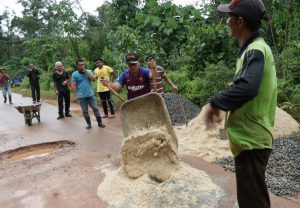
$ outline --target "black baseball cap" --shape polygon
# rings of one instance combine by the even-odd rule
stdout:
[[[232,13],[235,15],[242,17],[248,21],[257,22],[261,21],[263,19],[267,19],[266,13],[265,11],[265,7],[262,1],[263,0],[233,0],[228,4],[222,4],[217,7],[217,11],[224,13]]]
[[[130,53],[126,55],[125,59],[127,64],[134,64],[138,63],[139,56],[137,54],[133,53]]]
[[[152,55],[148,55],[146,58],[146,62],[153,60],[155,60],[155,56],[151,54]]]

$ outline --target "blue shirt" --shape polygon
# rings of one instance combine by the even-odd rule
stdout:
[[[79,73],[77,69],[76,71],[72,73],[71,82],[76,84],[77,97],[80,98],[84,98],[93,96],[94,94],[91,83],[91,81],[87,76],[87,75],[83,73],[84,74]],[[87,72],[93,76],[93,74],[91,70],[87,69]]]
[[[128,92],[127,97],[128,95],[128,99],[130,99],[146,94],[150,92],[150,70],[142,67],[139,68],[139,73],[135,75],[129,70],[128,69],[124,71],[124,72],[120,74],[117,80],[117,82],[123,86],[125,85],[127,89]]]

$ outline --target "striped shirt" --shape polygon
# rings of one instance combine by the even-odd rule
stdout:
[[[156,68],[156,72],[158,72],[154,75],[151,76],[155,76],[156,90],[157,93],[161,95],[164,95],[163,83],[163,79],[165,76],[166,75],[164,69],[162,67],[158,66]],[[151,92],[154,92],[155,90],[155,86],[153,81],[153,77],[150,81]]]

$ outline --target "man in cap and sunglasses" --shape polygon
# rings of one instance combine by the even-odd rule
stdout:
[[[220,110],[230,112],[227,123],[226,131],[229,139],[231,150],[234,156],[237,188],[237,195],[238,203],[240,208],[251,208],[255,207],[264,208],[270,207],[270,201],[267,186],[265,180],[265,171],[272,148],[273,138],[272,134],[273,130],[275,116],[277,93],[277,83],[276,74],[273,56],[270,48],[258,32],[261,25],[261,20],[266,19],[265,8],[262,0],[233,0],[229,4],[219,5],[217,10],[228,15],[227,24],[231,30],[231,35],[237,39],[240,47],[237,60],[235,74],[229,88],[218,94],[212,98],[206,112],[205,120],[208,127],[212,122],[213,115],[218,115]]]
[[[119,92],[124,86],[126,87],[128,92],[127,94],[128,100],[148,93],[150,92],[150,79],[151,75],[150,70],[145,68],[141,67],[139,61],[139,56],[134,53],[130,53],[126,55],[125,59],[128,67],[125,71],[121,73],[117,79],[117,83],[113,83],[105,79],[101,80],[104,85],[108,86],[114,90],[114,91]]]

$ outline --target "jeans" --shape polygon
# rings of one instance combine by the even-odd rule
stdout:
[[[64,106],[65,108],[65,114],[68,114],[70,110],[69,111],[70,107],[70,92],[68,91],[66,92],[60,92],[58,95],[58,105],[59,115],[63,116],[64,115],[63,110]],[[64,105],[65,102],[65,107]]]
[[[30,83],[32,95],[33,102],[39,102],[40,100],[40,87],[39,82],[34,82],[36,83]]]
[[[114,109],[114,105],[113,100],[112,100],[110,91],[106,91],[104,92],[98,92],[100,98],[102,103],[102,105],[104,112],[105,115],[108,115],[107,101],[110,107],[111,114],[114,115],[115,113]]]
[[[6,96],[8,95],[6,94],[11,95],[11,89],[10,84],[6,84],[8,85],[3,86],[2,90],[3,96],[7,97]]]
[[[89,116],[88,110],[88,106],[90,106],[91,107],[96,118],[101,118],[100,115],[100,114],[97,103],[95,96],[94,95],[89,97],[83,98],[79,98],[80,106],[81,106],[84,118],[88,118]]]

